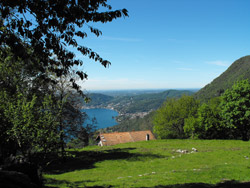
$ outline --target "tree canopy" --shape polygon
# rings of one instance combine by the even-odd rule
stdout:
[[[46,71],[54,72],[59,78],[62,75],[67,75],[72,67],[75,66],[83,65],[84,62],[76,57],[73,50],[68,50],[72,47],[83,54],[107,67],[110,63],[109,61],[105,60],[97,53],[91,49],[81,44],[77,40],[86,38],[88,34],[84,27],[88,28],[90,32],[98,36],[102,34],[100,30],[91,26],[93,23],[97,22],[106,23],[123,16],[128,16],[128,12],[126,9],[116,10],[113,11],[111,6],[107,4],[107,0],[23,0],[16,1],[0,1],[0,12],[1,16],[0,25],[0,44],[2,52],[4,47],[8,47],[13,54],[27,63],[39,59],[39,63],[36,64],[41,72],[39,76],[45,80],[46,76]],[[87,74],[82,71],[76,71],[75,73],[82,80],[87,78]],[[75,89],[79,90],[79,86],[73,77],[70,81]],[[50,81],[57,81],[50,78],[47,78]],[[1,54],[6,56],[8,54]]]
[[[201,104],[196,100],[194,98],[185,96],[179,99],[175,99],[167,100],[163,106],[157,110],[154,119],[154,132],[161,138],[180,138],[187,137],[203,139],[241,139],[245,141],[248,141],[250,137],[250,84],[248,79],[236,82],[231,89],[226,90],[222,96],[213,98],[206,102]]]
[[[206,139],[224,139],[229,137],[228,133],[228,129],[224,126],[224,121],[221,114],[221,107],[220,105],[221,101],[221,97],[217,97],[212,99],[206,103],[204,103],[198,108],[197,113],[195,116],[190,116],[189,118],[185,120],[184,131],[193,138]]]
[[[178,99],[175,98],[167,99],[165,103],[157,111],[154,118],[154,132],[161,138],[185,138],[186,136],[184,132],[184,125],[185,119],[196,114],[199,104],[199,102],[195,100],[192,96],[185,96],[185,95]]]
[[[9,156],[22,153],[25,157],[35,153],[43,154],[49,152],[56,152],[61,148],[63,156],[65,141],[73,136],[77,136],[83,131],[82,123],[85,117],[81,110],[81,106],[77,100],[85,97],[76,81],[78,79],[82,80],[87,79],[87,74],[81,70],[75,70],[75,67],[83,65],[83,60],[76,58],[75,51],[79,51],[84,55],[106,67],[110,65],[110,61],[103,59],[98,53],[78,42],[87,37],[88,33],[93,33],[98,37],[103,33],[92,25],[97,22],[105,23],[110,22],[117,18],[129,16],[126,9],[117,10],[113,10],[106,0],[20,0],[18,1],[0,1],[0,111],[0,164]],[[87,132],[89,133],[89,127],[86,127]]]
[[[233,85],[232,89],[226,90],[226,91],[222,97],[222,112],[223,116],[227,121],[227,126],[236,130],[243,140],[247,141],[249,140],[250,122],[250,84],[248,80],[248,79],[240,81],[239,81]]]

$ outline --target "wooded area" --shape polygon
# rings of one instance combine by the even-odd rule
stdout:
[[[158,109],[154,117],[154,130],[159,138],[188,138],[211,139],[241,139],[245,141],[249,141],[250,120],[249,122],[250,108],[249,96],[250,90],[250,84],[248,79],[236,82],[232,88],[225,91],[220,97],[212,98],[207,102],[200,103],[200,101],[191,96],[184,96],[179,99],[175,99],[167,100],[163,106]]]
[[[78,81],[85,81],[88,76],[86,72],[78,68],[86,63],[81,59],[76,58],[75,50],[88,58],[99,63],[107,68],[111,63],[103,58],[93,50],[78,42],[92,34],[98,37],[103,33],[92,25],[96,23],[104,23],[111,22],[115,19],[128,16],[127,9],[113,10],[106,0],[23,0],[16,1],[10,0],[0,2],[0,134],[0,162],[1,170],[11,170],[21,172],[24,176],[19,174],[21,179],[30,178],[31,182],[24,181],[24,187],[37,187],[42,186],[41,177],[38,172],[39,167],[45,167],[56,160],[62,163],[67,159],[66,144],[73,139],[78,145],[86,146],[95,129],[91,123],[83,127],[83,123],[88,116],[82,111],[82,107],[89,99],[82,90]],[[117,110],[127,113],[150,111],[143,119],[137,118],[125,122],[122,126],[122,130],[133,129],[152,129],[159,139],[173,138],[211,139],[241,139],[248,142],[250,135],[250,84],[248,79],[249,71],[249,56],[239,60],[228,72],[223,74],[221,78],[208,85],[193,96],[187,96],[193,92],[184,91],[180,92],[173,90],[152,95],[148,94],[138,96],[118,98],[96,95],[96,105],[103,105],[100,101],[121,103]],[[115,131],[120,129],[115,127],[109,131]],[[174,95],[179,98],[169,98]],[[19,186],[12,183],[12,187]],[[2,177],[10,175],[6,173]],[[158,108],[156,112],[151,111]]]
[[[0,13],[1,17],[0,24],[0,97],[0,164],[7,164],[18,163],[22,161],[32,164],[43,166],[56,157],[65,158],[65,143],[73,137],[78,137],[85,141],[89,133],[86,128],[82,127],[86,114],[82,113],[80,101],[85,101],[77,99],[87,99],[76,80],[86,80],[87,74],[81,70],[77,70],[77,66],[81,66],[85,63],[81,59],[77,59],[72,48],[80,52],[85,56],[98,62],[105,67],[109,66],[110,62],[104,59],[93,50],[79,43],[79,39],[83,39],[92,33],[98,37],[102,32],[98,29],[93,27],[88,24],[97,22],[104,23],[110,22],[117,18],[128,16],[126,9],[114,10],[108,5],[106,0],[80,1],[71,0],[61,1],[48,0],[44,1],[21,0],[19,1],[0,1]]]

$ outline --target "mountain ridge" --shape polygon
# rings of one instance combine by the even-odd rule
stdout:
[[[168,98],[175,97],[180,97],[183,95],[192,95],[194,92],[187,90],[177,90],[171,89],[162,92],[156,93],[149,93],[141,94],[137,95],[127,96],[114,97],[102,94],[96,93],[92,93],[87,96],[91,98],[91,102],[85,105],[85,107],[90,108],[107,108],[114,109],[120,112],[121,113],[131,113],[144,112],[148,112],[152,110],[155,110],[160,107],[163,102]]]
[[[204,102],[214,97],[217,97],[224,93],[227,89],[230,89],[233,85],[235,83],[243,79],[250,79],[250,54],[246,56],[242,57],[235,61],[230,65],[226,71],[225,71],[211,82],[194,94],[194,97]]]
[[[240,58],[232,63],[228,68],[227,70],[223,72],[220,76],[216,77],[212,82],[208,84],[197,92],[193,94],[195,98],[201,100],[199,101],[205,102],[214,97],[217,97],[224,93],[226,90],[231,88],[235,82],[236,82],[243,79],[249,79],[250,81],[250,56],[245,56],[241,58]],[[152,111],[152,112],[148,114],[144,117],[143,118],[129,119],[120,123],[120,124],[113,127],[108,128],[107,131],[119,131],[140,130],[153,129],[153,126],[152,121],[155,111]]]

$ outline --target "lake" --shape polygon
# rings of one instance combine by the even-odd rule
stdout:
[[[94,118],[96,118],[97,122],[97,129],[104,128],[112,126],[117,125],[117,121],[116,123],[115,117],[119,115],[120,114],[116,111],[110,109],[96,108],[94,109],[86,109],[82,110],[85,111],[89,117],[89,119],[85,122],[87,123],[91,123],[91,119]]]

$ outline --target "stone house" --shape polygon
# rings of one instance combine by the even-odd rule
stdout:
[[[98,145],[101,146],[107,146],[114,145],[122,143],[133,142],[142,141],[155,140],[155,137],[150,130],[145,130],[147,131],[139,131],[123,132],[105,133],[101,133],[97,136],[96,140],[98,141]]]

